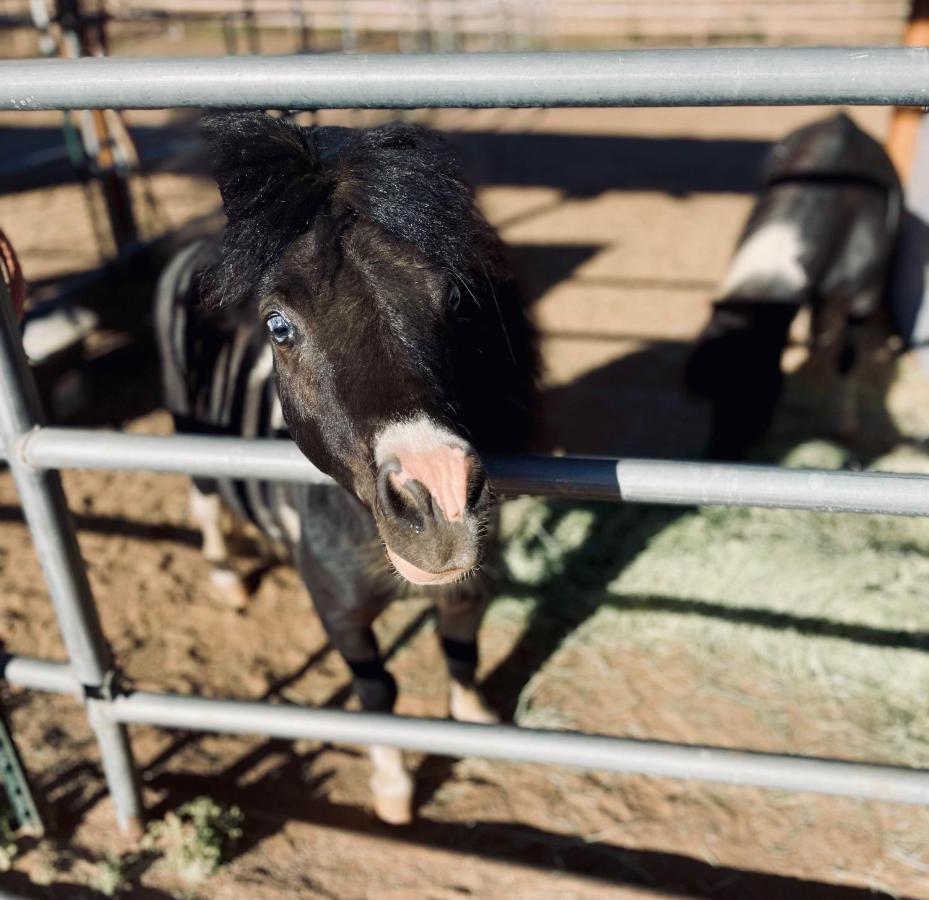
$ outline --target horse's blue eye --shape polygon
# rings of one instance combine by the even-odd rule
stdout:
[[[274,342],[279,345],[285,344],[292,338],[294,331],[292,324],[281,314],[276,312],[268,316],[266,323],[271,337]]]

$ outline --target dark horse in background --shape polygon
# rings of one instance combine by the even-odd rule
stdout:
[[[432,597],[451,680],[450,713],[463,721],[494,721],[474,685],[478,627],[490,592],[489,575],[481,567],[493,544],[496,517],[480,454],[524,451],[530,438],[538,362],[534,335],[497,235],[476,208],[472,194],[440,136],[423,128],[395,125],[364,130],[304,129],[262,113],[217,113],[204,116],[203,129],[228,222],[221,238],[188,247],[173,260],[160,280],[156,316],[166,398],[180,432],[289,437],[336,485],[291,486],[196,479],[192,495],[194,515],[204,532],[204,553],[214,565],[214,581],[235,595],[244,589],[231,567],[221,520],[225,506],[250,520],[294,558],[333,645],[351,668],[355,690],[365,710],[388,712],[394,707],[397,685],[382,663],[371,625],[389,601],[412,592]],[[412,784],[398,750],[372,746],[374,807],[380,817],[403,823],[411,817]]]
[[[788,341],[791,324],[801,306],[811,307],[813,352],[838,347],[837,367],[843,384],[838,432],[845,437],[856,428],[851,379],[859,327],[882,306],[902,214],[902,190],[896,171],[882,147],[843,113],[792,132],[772,148],[762,172],[763,188],[746,224],[709,321],[689,359],[685,376],[689,389],[711,401],[712,423],[706,454],[711,459],[736,459],[744,456],[770,425],[783,384],[781,356]]]

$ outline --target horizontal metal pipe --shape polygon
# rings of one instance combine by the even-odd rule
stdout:
[[[13,60],[0,62],[0,109],[220,107],[235,108],[347,108],[780,105],[832,104],[923,105],[929,103],[929,49],[921,47],[860,48],[718,48],[584,52],[356,55],[322,54],[300,57],[168,58],[87,58],[71,60]]]
[[[627,501],[669,504],[767,507],[916,516],[929,515],[929,476],[915,475],[780,468],[760,466],[630,459],[617,461],[616,470],[622,498]]]
[[[0,677],[14,685],[35,690],[81,696],[83,692],[81,685],[68,664],[29,657],[0,653]]]
[[[305,739],[362,744],[381,743],[418,751],[460,756],[468,755],[728,783],[844,795],[929,805],[929,773],[911,769],[618,738],[596,735],[543,731],[505,726],[478,726],[447,721],[294,707],[153,693],[137,692],[118,696],[112,701],[94,700],[92,713],[99,727],[114,723],[141,724],[224,733],[255,733],[283,739]],[[0,675],[12,684],[34,689],[80,695],[80,687],[67,664],[5,654],[0,657]]]
[[[487,458],[487,469],[495,489],[502,494],[528,494],[569,498],[677,505],[749,506],[917,516],[929,514],[929,476],[882,473],[856,473],[680,461],[511,456]],[[159,436],[60,428],[39,428],[28,434],[18,449],[25,463],[38,468],[68,468],[137,470],[179,473],[209,477],[246,478],[328,484],[332,480],[310,464],[291,442],[207,436],[169,435]]]
[[[411,750],[459,757],[473,756],[742,785],[849,796],[929,806],[929,772],[903,768],[610,737],[599,735],[545,731],[498,725],[473,725],[449,721],[298,707],[140,692],[119,696],[110,703],[96,704],[96,715],[123,724],[147,724],[198,731],[259,734],[282,739],[305,739],[357,744],[385,744]]]
[[[313,466],[291,441],[190,435],[146,435],[104,431],[47,427],[33,430],[21,443],[21,456],[27,464],[42,469],[67,468],[109,470],[140,470],[226,478],[259,477],[268,480],[314,483],[332,483],[332,479]]]

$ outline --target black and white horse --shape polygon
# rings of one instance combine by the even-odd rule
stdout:
[[[489,593],[488,575],[480,569],[494,539],[495,520],[481,453],[525,450],[532,425],[537,365],[535,338],[497,236],[475,206],[473,196],[442,140],[427,129],[398,125],[362,130],[304,129],[261,113],[206,114],[202,123],[228,222],[220,239],[189,247],[172,261],[158,285],[157,324],[166,400],[181,432],[292,438],[312,463],[333,476],[337,486],[288,487],[266,483],[194,482],[193,513],[203,530],[205,555],[215,566],[215,580],[235,596],[245,593],[231,567],[222,524],[224,506],[253,521],[266,536],[290,549],[333,645],[350,665],[356,692],[365,710],[390,711],[396,699],[396,683],[382,665],[371,624],[395,597],[414,592],[432,597],[451,680],[450,713],[463,721],[494,720],[474,685],[478,627]],[[374,746],[372,787],[375,810],[385,820],[402,823],[411,817],[412,784],[398,751]]]
[[[770,424],[783,383],[781,360],[794,316],[803,305],[811,306],[814,348],[840,344],[838,367],[846,393],[850,389],[848,378],[855,361],[856,329],[881,305],[901,219],[902,191],[895,169],[881,146],[843,113],[796,130],[774,146],[763,169],[763,189],[743,231],[710,320],[687,364],[687,387],[712,401],[712,433],[706,453],[710,458],[731,459],[743,456]],[[851,431],[854,422],[846,420],[839,428]]]

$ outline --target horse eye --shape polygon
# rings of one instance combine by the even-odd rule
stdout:
[[[294,329],[290,322],[279,312],[273,312],[267,317],[266,322],[271,338],[278,345],[282,345],[290,341],[294,334]]]
[[[461,299],[460,290],[456,284],[451,286],[447,300],[447,307],[450,313],[455,314],[459,307]]]

